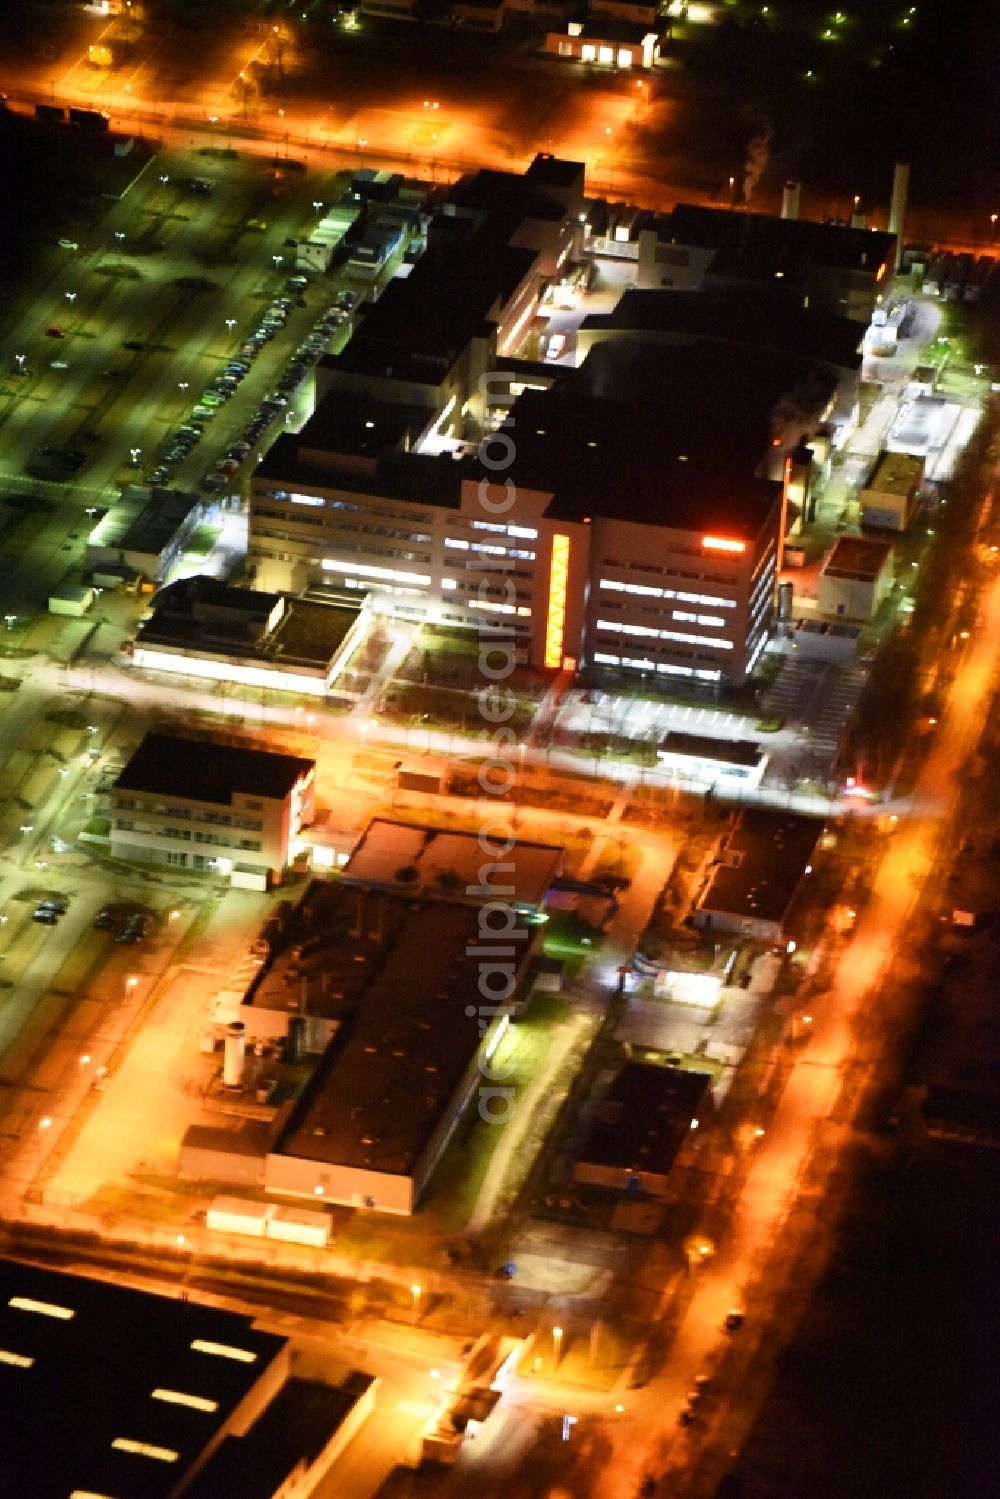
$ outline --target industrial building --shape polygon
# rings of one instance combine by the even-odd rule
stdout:
[[[227,876],[234,885],[262,889],[280,876],[292,859],[295,838],[313,816],[314,761],[302,758],[161,733],[147,733],[110,789],[112,856]]]
[[[266,926],[246,992],[220,1000],[212,1015],[213,1026],[225,1035],[223,1078],[233,1096],[271,1094],[271,1081],[278,1083],[276,1103],[227,1129],[196,1126],[184,1136],[179,1167],[184,1176],[258,1187],[280,1194],[401,1214],[412,1213],[460,1119],[479,1090],[496,1091],[489,1064],[527,986],[542,926],[536,913],[500,901],[470,901],[460,889],[451,899],[418,860],[410,894],[381,889],[376,868],[373,885],[313,882],[300,903]],[[248,1234],[273,1232],[257,1204],[250,1204]],[[277,1053],[290,1064],[288,1092]],[[534,878],[530,889],[541,898],[546,881]],[[429,830],[401,829],[405,837],[417,831],[423,843]],[[303,1088],[301,1065],[313,1066]],[[559,850],[542,850],[549,862]]]
[[[121,499],[102,516],[87,539],[84,556],[84,567],[97,585],[106,586],[137,578],[158,582],[163,580],[182,555],[196,528],[207,521],[216,504],[202,502],[197,496],[171,490],[130,486],[124,490]]]
[[[147,670],[319,697],[331,692],[372,622],[361,597],[347,598],[333,594],[318,598],[300,598],[229,586],[213,578],[199,575],[169,584],[155,595],[128,651],[136,667]]]
[[[375,1407],[376,1379],[344,1369],[337,1384],[301,1379],[292,1375],[292,1348],[286,1338],[256,1329],[251,1317],[199,1304],[186,1297],[156,1295],[100,1280],[6,1260],[0,1262],[0,1393],[4,1414],[4,1440],[0,1463],[0,1490],[29,1499],[291,1499],[307,1499]]]
[[[628,1061],[615,1078],[600,1105],[573,1165],[574,1180],[583,1184],[662,1197],[667,1191],[670,1172],[693,1131],[713,1111],[710,1073]]]
[[[890,543],[867,538],[840,536],[822,563],[818,580],[817,602],[820,613],[840,619],[868,621],[873,619],[891,590],[893,582],[893,550]]]
[[[860,492],[861,526],[899,531],[907,530],[918,508],[924,469],[923,457],[905,452],[884,452],[880,456],[875,470]]]
[[[781,941],[786,939],[789,915],[804,878],[809,874],[824,827],[821,821],[800,815],[747,808],[736,814],[691,914],[695,927],[706,931],[730,933],[767,941]]]
[[[433,828],[376,818],[370,822],[341,871],[341,881],[423,900],[470,900],[480,904],[496,897],[496,887],[503,885],[503,900],[519,910],[540,913],[551,884],[562,871],[565,854],[561,847],[518,841],[502,855],[502,863],[496,871],[479,835],[458,830]]]
[[[0,1398],[4,1414],[4,1438],[0,1464],[3,1492],[38,1499],[67,1499],[70,1495],[112,1496],[116,1499],[168,1499],[187,1492],[187,1482],[230,1435],[239,1440],[285,1383],[291,1365],[287,1339],[255,1329],[249,1317],[194,1303],[5,1259],[0,1274]]]
[[[798,219],[796,207],[784,217],[681,203],[639,232],[638,287],[690,289],[722,285],[749,288],[776,284],[800,304],[869,324],[878,302],[887,301],[894,274],[896,234],[854,226]]]

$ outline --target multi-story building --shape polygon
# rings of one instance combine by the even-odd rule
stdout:
[[[878,302],[887,299],[895,262],[895,234],[860,227],[678,203],[671,212],[656,219],[639,233],[638,286],[646,288],[670,287],[684,289],[715,285],[746,286],[777,285],[799,300],[806,296],[809,306],[868,323]]]
[[[230,876],[233,884],[262,889],[275,880],[292,860],[297,833],[313,819],[314,761],[303,758],[148,732],[111,788],[111,851],[114,857]]]
[[[340,402],[335,426],[324,418],[325,452],[311,445],[310,427],[275,447],[253,477],[250,518],[250,555],[260,587],[298,590],[323,579],[379,596],[379,606],[402,615],[505,630],[519,658],[545,668],[572,661],[706,681],[742,683],[766,642],[783,497],[780,482],[679,446],[660,407],[526,390],[514,406],[510,422],[475,459],[406,453],[406,411]],[[511,462],[503,474],[494,465],[507,452]]]

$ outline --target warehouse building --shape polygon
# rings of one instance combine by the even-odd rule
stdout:
[[[804,878],[809,874],[823,830],[822,822],[805,816],[749,808],[736,814],[691,914],[696,927],[705,931],[731,933],[768,941],[786,940],[789,915]]]
[[[710,1073],[630,1062],[618,1073],[600,1106],[574,1164],[574,1179],[581,1184],[661,1196],[667,1192],[670,1172],[693,1131],[712,1109]]]
[[[186,1491],[186,1482],[230,1436],[240,1440],[285,1383],[291,1364],[287,1339],[257,1330],[249,1317],[214,1308],[6,1259],[2,1261],[0,1308],[0,1388],[5,1432],[0,1464],[4,1492],[37,1499],[69,1499],[69,1495],[112,1496],[116,1499],[169,1499]]]

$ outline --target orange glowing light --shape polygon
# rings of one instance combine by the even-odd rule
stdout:
[[[548,608],[546,622],[544,665],[548,668],[558,668],[562,665],[569,566],[570,540],[566,534],[555,534],[552,539]]]
[[[702,537],[703,550],[737,554],[743,554],[746,549],[746,543],[736,540],[711,536]]]

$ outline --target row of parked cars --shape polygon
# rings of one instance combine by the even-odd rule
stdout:
[[[274,298],[243,341],[238,352],[206,388],[189,419],[170,437],[158,466],[149,477],[152,484],[165,483],[175,464],[183,459],[197,444],[218,409],[235,394],[257,355],[285,324],[294,307],[305,305],[304,294],[309,280],[304,276],[292,276],[285,283],[285,294]],[[357,293],[341,291],[335,307],[324,313],[304,342],[298,347],[276,387],[262,402],[238,440],[231,444],[216,464],[214,472],[205,476],[200,487],[205,492],[219,492],[249,455],[252,448],[290,400],[311,366],[321,356],[337,326],[344,321],[357,301]]]
[[[113,933],[116,943],[124,945],[133,945],[143,941],[150,933],[150,918],[143,912],[127,911],[114,907],[103,907],[95,917],[93,923],[95,929]]]

